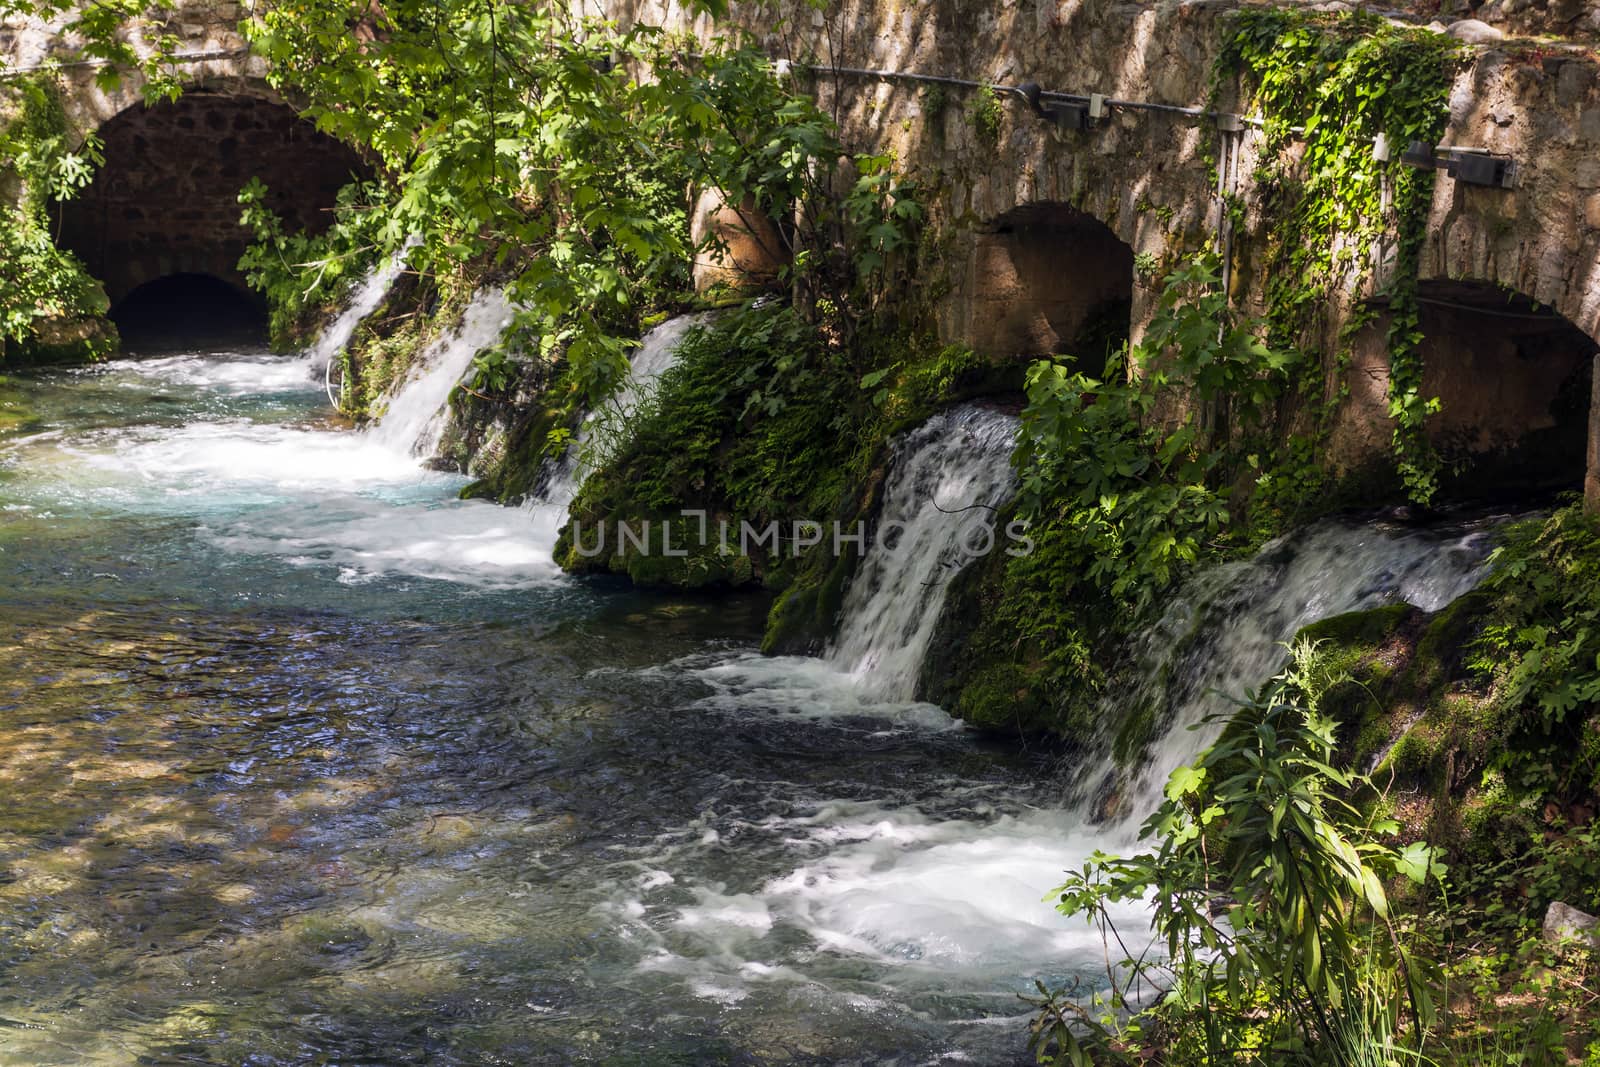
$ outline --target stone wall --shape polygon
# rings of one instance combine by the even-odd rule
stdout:
[[[1017,295],[1015,274],[994,237],[1007,214],[1039,204],[1065,205],[1097,221],[1143,262],[1166,262],[1209,239],[1218,219],[1204,120],[1170,112],[1112,109],[1105,124],[1088,132],[1063,132],[1039,120],[1016,96],[1002,96],[999,127],[991,138],[973,119],[973,90],[854,75],[801,79],[839,120],[846,142],[862,150],[893,153],[923,184],[937,245],[924,288],[938,295],[935,315],[946,340],[1026,350],[1044,335],[1005,328],[996,336],[993,309]],[[1142,3],[1101,0],[845,0],[820,13],[788,0],[774,5],[735,5],[735,15],[772,55],[834,67],[925,73],[1014,86],[1031,80],[1050,90],[1201,109],[1210,105],[1210,68],[1236,0]],[[1516,158],[1521,182],[1516,189],[1472,187],[1440,175],[1423,262],[1425,280],[1474,280],[1523,294],[1562,316],[1591,338],[1600,337],[1600,88],[1593,51],[1549,42],[1518,44],[1490,31],[1453,89],[1447,145],[1487,148]],[[1262,310],[1261,255],[1273,221],[1262,216],[1250,185],[1257,135],[1247,129],[1234,173],[1249,216],[1234,245],[1234,295],[1252,310]],[[1386,421],[1385,368],[1374,368],[1369,350],[1348,383],[1329,381],[1330,394],[1350,385],[1353,425]],[[707,20],[687,20],[678,5],[660,0],[588,0],[621,21],[659,21],[706,36],[714,30]],[[1516,4],[1495,0],[1455,12],[1492,17],[1512,31],[1531,18],[1562,23],[1565,1]],[[1335,463],[1352,470],[1384,452],[1385,433],[1343,434]],[[1106,261],[1091,242],[1051,250],[1063,287],[1076,288],[1085,263]],[[1330,311],[1324,348],[1337,351],[1341,326],[1375,288],[1345,294]],[[1154,306],[1151,281],[1131,276],[1131,333],[1137,339]],[[1072,291],[1025,300],[1070,302]],[[1224,86],[1221,108],[1234,104]]]
[[[9,71],[27,71],[59,60],[58,80],[69,125],[81,136],[95,131],[105,142],[106,163],[89,187],[62,208],[61,242],[81,256],[115,303],[143,283],[178,273],[205,273],[242,288],[245,282],[236,265],[248,238],[239,224],[238,193],[251,177],[261,177],[272,190],[271,205],[293,226],[325,227],[337,189],[354,175],[372,172],[352,150],[321,134],[265,83],[266,62],[250,55],[238,27],[242,8],[230,0],[182,0],[157,24],[130,27],[127,38],[138,55],[149,55],[149,42],[165,32],[177,39],[175,68],[186,92],[176,103],[144,104],[142,76],[132,71],[113,83],[104,80],[104,67],[78,61],[82,42],[62,29],[67,20],[0,20],[0,63]]]
[[[242,8],[231,0],[180,0],[162,19],[147,26],[131,25],[123,36],[141,58],[153,53],[149,42],[168,34],[176,39],[176,66],[183,83],[217,92],[265,93],[266,61],[248,54],[247,45],[238,28]],[[83,42],[63,28],[72,18],[65,16],[46,21],[9,16],[0,20],[0,65],[9,71],[30,70],[52,62],[62,63],[58,76],[65,91],[68,120],[81,132],[92,131],[115,116],[142,103],[143,76],[132,70],[113,82],[104,80],[102,66],[80,62]]]
[[[1039,255],[1064,267],[1098,262],[1122,274],[1129,262],[1113,244],[1037,253],[999,240],[1007,215],[1035,204],[1062,205],[1099,222],[1113,239],[1144,263],[1164,263],[1206,241],[1218,222],[1205,120],[1168,112],[1112,108],[1106,121],[1088,132],[1066,132],[1040,121],[1015,95],[1001,97],[997,124],[975,123],[973,90],[853,74],[800,75],[857,149],[893,153],[922,182],[936,239],[923,281],[944,337],[1022,354],[1062,339],[1052,320],[1077,297],[1044,293],[1020,279]],[[1447,144],[1491,149],[1517,159],[1521,181],[1515,190],[1474,187],[1440,178],[1422,276],[1443,282],[1474,281],[1507,288],[1552,309],[1590,337],[1600,337],[1600,72],[1589,48],[1503,39],[1506,32],[1562,33],[1594,38],[1594,7],[1582,0],[1418,0],[1397,5],[1419,18],[1477,16],[1500,28],[1460,27],[1457,34],[1481,43],[1453,91]],[[1031,81],[1053,90],[1191,108],[1209,106],[1212,57],[1239,0],[837,0],[820,13],[802,0],[736,4],[733,17],[774,55],[829,67],[927,73],[1013,86]],[[168,28],[181,38],[194,84],[214,90],[260,93],[260,65],[240,53],[236,4],[190,1],[170,16]],[[1254,136],[1247,130],[1236,171],[1250,218],[1235,242],[1235,296],[1259,310],[1262,280],[1253,268],[1271,226],[1251,199]],[[94,84],[94,70],[73,69],[69,109],[82,129],[93,128],[127,109],[138,91],[135,82],[109,92]],[[708,36],[715,30],[708,19],[691,20],[673,0],[576,0],[617,20],[654,22]],[[0,54],[13,66],[73,51],[57,27],[0,25]],[[1155,292],[1144,278],[1122,276],[1131,290],[1130,331],[1136,339],[1151,312]],[[1330,352],[1344,319],[1371,291],[1345,293],[1327,322]],[[994,311],[1018,300],[1025,323],[993,331]],[[1353,403],[1378,404],[1382,398],[1352,379]],[[1348,436],[1351,448],[1372,448],[1371,434]],[[1341,466],[1357,467],[1367,455],[1335,455]],[[1372,411],[1355,411],[1349,418],[1368,423]]]

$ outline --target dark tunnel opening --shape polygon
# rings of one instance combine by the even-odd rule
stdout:
[[[176,273],[140,285],[114,306],[110,314],[122,336],[123,348],[135,354],[148,354],[192,348],[264,347],[268,340],[268,316],[263,302],[221,279],[202,273]]]
[[[1062,203],[1042,202],[1020,206],[992,221],[979,235],[973,251],[974,311],[968,330],[976,350],[1009,356],[1071,355],[1077,368],[1095,377],[1103,372],[1109,355],[1124,346],[1130,337],[1134,275],[1134,251],[1100,220]]]
[[[370,177],[373,169],[351,149],[323,133],[290,106],[269,96],[194,87],[175,101],[127,108],[99,128],[105,162],[78,196],[60,205],[59,244],[75,253],[104,286],[126,345],[135,349],[164,346],[178,336],[211,337],[230,343],[264,341],[261,305],[250,295],[239,262],[254,236],[241,222],[240,190],[255,179],[268,186],[267,204],[288,231],[325,232],[341,187]]]
[[[1440,397],[1441,410],[1428,420],[1428,432],[1444,463],[1440,487],[1448,499],[1510,499],[1578,489],[1584,482],[1595,341],[1559,313],[1524,296],[1484,281],[1424,281],[1419,287],[1424,395]]]

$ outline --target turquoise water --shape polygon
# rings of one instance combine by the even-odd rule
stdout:
[[[663,596],[565,578],[551,564],[546,529],[528,513],[453,499],[460,484],[336,421],[303,362],[259,353],[205,353],[12,379],[0,442],[0,1064],[1025,1063],[1023,991],[1101,966],[1099,939],[1055,916],[1041,898],[1084,850],[1085,835],[1059,813],[1036,754],[976,742],[934,708],[863,703],[824,663],[756,658],[764,601]]]

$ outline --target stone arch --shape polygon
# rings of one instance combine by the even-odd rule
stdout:
[[[1423,280],[1418,286],[1424,395],[1441,399],[1441,411],[1427,420],[1427,434],[1447,465],[1442,484],[1447,496],[1468,499],[1581,488],[1584,483],[1588,458],[1595,360],[1600,345],[1565,316],[1519,292],[1483,280]],[[1389,368],[1386,338],[1388,318],[1385,314],[1358,335],[1352,350],[1351,395],[1335,432],[1335,451],[1345,468],[1386,451],[1392,426],[1387,415]]]
[[[1097,374],[1104,368],[1106,355],[1129,338],[1133,302],[1134,256],[1132,248],[1098,218],[1060,202],[1035,202],[1016,207],[978,228],[972,236],[964,276],[954,295],[952,332],[982,354],[1003,358],[1071,354],[1086,373]]]
[[[91,184],[60,208],[59,243],[82,258],[90,273],[101,280],[114,307],[147,282],[173,275],[209,275],[243,291],[246,281],[236,265],[250,238],[239,222],[238,192],[251,178],[260,177],[271,190],[270,202],[289,228],[319,232],[327,227],[338,190],[353,178],[370,176],[371,170],[353,150],[318,131],[275,95],[265,91],[247,91],[234,81],[226,90],[203,83],[191,87],[176,101],[126,107],[98,126],[106,158]]]

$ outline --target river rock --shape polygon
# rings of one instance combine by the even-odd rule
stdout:
[[[1593,949],[1600,949],[1600,919],[1561,902],[1551,902],[1545,916],[1543,930],[1546,940],[1552,943],[1560,943],[1564,941],[1578,941]]]
[[[1465,19],[1450,24],[1446,30],[1447,34],[1465,43],[1472,44],[1487,44],[1497,42],[1504,39],[1504,32],[1478,19]]]

